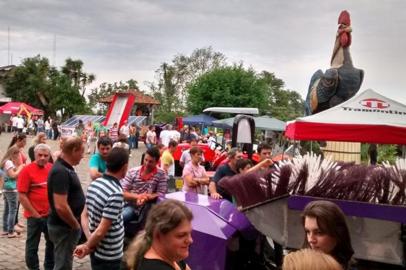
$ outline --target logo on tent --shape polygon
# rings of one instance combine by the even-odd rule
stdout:
[[[360,104],[365,107],[371,108],[384,109],[390,107],[390,104],[382,100],[381,100],[374,98],[368,98],[370,99],[365,99],[360,101]]]

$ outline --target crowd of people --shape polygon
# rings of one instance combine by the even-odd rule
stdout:
[[[214,199],[235,200],[218,185],[222,179],[237,174],[267,169],[274,164],[271,158],[272,147],[264,143],[259,145],[257,151],[260,159],[256,166],[244,158],[241,149],[230,148],[226,162],[218,167],[213,177],[209,177],[203,164],[204,154],[197,142],[204,142],[211,146],[214,135],[210,131],[204,139],[190,128],[179,132],[168,125],[158,136],[154,135],[154,127],[150,127],[145,139],[146,149],[141,166],[129,168],[130,149],[138,147],[137,128],[126,123],[120,128],[114,127],[108,131],[100,130],[96,136],[94,124],[89,123],[77,129],[77,136],[67,137],[60,140],[60,149],[53,153],[46,142],[47,130],[38,130],[33,144],[29,150],[30,163],[24,151],[27,137],[24,133],[16,133],[0,164],[2,169],[1,182],[4,200],[3,237],[18,238],[22,233],[17,217],[20,202],[24,210],[24,216],[27,220],[27,235],[25,253],[26,264],[29,269],[39,269],[38,248],[42,233],[45,239],[44,269],[72,269],[73,255],[80,258],[90,255],[92,269],[189,269],[184,260],[188,257],[189,247],[193,241],[191,234],[192,213],[180,202],[169,200],[157,203],[157,199],[167,193],[169,177],[174,176],[175,164],[173,154],[180,142],[190,143],[190,148],[182,153],[180,164],[182,168],[183,190],[207,195]],[[305,250],[289,254],[285,257],[283,269],[351,269],[353,251],[344,215],[338,207],[331,202],[317,201],[309,204],[303,212],[304,244]],[[74,167],[80,163],[91,142],[95,144],[88,166],[89,176],[92,181],[85,194]],[[125,252],[124,236],[136,236]],[[337,268],[322,268],[323,263]],[[136,137],[136,144],[131,142],[131,135]],[[88,140],[89,136],[94,136],[96,140]]]
[[[9,132],[20,133],[24,133],[27,135],[37,135],[37,133],[42,132],[46,135],[48,139],[52,139],[57,140],[60,135],[60,128],[58,122],[53,119],[49,116],[44,120],[43,116],[39,115],[31,115],[29,118],[28,116],[19,114],[20,115],[11,115],[10,119],[8,120],[0,130],[4,130]]]
[[[185,126],[178,130],[174,129],[172,125],[167,125],[157,134],[156,128],[154,125],[150,125],[145,135],[145,139],[146,147],[149,148],[155,146],[163,145],[164,147],[168,147],[170,141],[175,141],[179,143],[184,143],[194,141],[198,143],[205,143],[209,144],[210,148],[213,149],[216,147],[217,142],[215,134],[213,131],[208,131],[204,134],[201,130],[193,127]]]
[[[88,121],[85,125],[82,120],[79,120],[75,128],[73,135],[80,137],[86,145],[87,151],[86,149],[87,154],[92,154],[97,152],[96,146],[98,141],[102,138],[109,138],[112,142],[118,146],[125,148],[130,151],[133,149],[138,149],[138,143],[140,139],[140,128],[134,123],[129,124],[128,121],[124,121],[124,122],[119,129],[117,122],[112,125],[109,129],[105,126],[98,122],[94,122]]]
[[[39,131],[28,151],[31,161],[30,163],[24,151],[27,141],[27,134],[17,130],[1,163],[1,180],[2,192],[4,196],[3,237],[14,238],[21,236],[22,230],[18,228],[17,218],[20,201],[24,209],[24,216],[27,220],[26,261],[28,269],[39,269],[38,249],[41,233],[45,235],[46,247],[44,269],[72,269],[73,254],[79,257],[91,253],[92,269],[103,269],[110,264],[113,269],[120,269],[123,253],[124,224],[139,220],[140,212],[145,213],[141,222],[145,222],[147,210],[156,202],[158,196],[163,196],[167,190],[168,171],[158,167],[161,154],[156,146],[146,150],[142,166],[128,169],[129,156],[128,137],[136,132],[121,127],[116,138],[111,132],[97,138],[95,153],[91,155],[89,162],[89,176],[93,180],[86,193],[84,193],[74,167],[80,163],[88,146],[83,134],[72,137],[66,137],[60,140],[60,150],[53,153],[46,143],[47,137],[44,132]],[[85,242],[78,246],[80,239]]]

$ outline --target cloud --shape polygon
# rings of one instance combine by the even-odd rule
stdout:
[[[56,65],[61,66],[67,57],[83,60],[86,71],[97,74],[97,82],[136,79],[140,82],[154,79],[154,72],[162,62],[169,62],[177,53],[190,54],[194,49],[209,46],[225,54],[231,63],[242,61],[248,66],[252,66],[259,71],[266,70],[273,72],[285,81],[287,88],[298,91],[305,96],[310,78],[315,70],[328,68],[340,11],[346,9],[350,11],[353,25],[353,44],[351,49],[355,66],[365,70],[365,79],[362,89],[371,88],[406,103],[406,96],[401,90],[406,88],[406,80],[403,74],[406,20],[403,14],[406,7],[406,1],[336,1],[330,0],[306,1],[230,0],[221,1],[209,0],[194,1],[164,0],[79,1],[45,0],[7,0],[0,2],[0,65],[7,65],[7,25],[11,30],[11,51],[13,55],[13,62],[18,64],[23,58],[40,54],[49,58],[52,64],[54,36],[56,35]]]

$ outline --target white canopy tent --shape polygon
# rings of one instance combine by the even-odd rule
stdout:
[[[339,105],[319,113],[310,116],[299,118],[293,121],[288,122],[285,131],[285,136],[291,139],[300,140],[320,140],[337,141],[358,142],[388,144],[406,144],[406,105],[400,103],[384,96],[370,89],[369,89]]]
[[[267,116],[260,116],[258,117],[253,117],[255,122],[255,127],[258,129],[262,130],[283,131],[285,130],[286,123],[278,119]],[[230,118],[229,118],[218,120],[213,121],[214,125],[226,126],[227,127],[231,128],[233,125],[234,121],[234,117]]]

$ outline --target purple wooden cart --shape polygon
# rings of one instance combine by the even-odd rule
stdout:
[[[202,195],[191,192],[186,193],[182,192],[176,192],[174,193],[166,194],[165,198],[175,199],[183,202],[193,212],[194,218],[192,222],[193,229],[192,236],[194,242],[191,246],[189,255],[187,262],[192,270],[222,270],[226,269],[226,259],[228,251],[240,234],[248,239],[254,238],[258,233],[244,214],[237,210],[233,204],[225,200],[214,200],[206,195]]]
[[[406,232],[402,224],[406,224],[406,207],[339,200],[330,200],[338,205],[346,215],[347,224],[348,224],[355,253],[355,258],[378,262],[400,265],[404,265],[405,259],[404,248],[404,244],[401,239],[405,237]],[[292,195],[273,199],[248,208],[244,210],[245,214],[258,231],[271,238],[276,242],[286,248],[298,249],[302,247],[305,235],[301,221],[301,213],[304,208],[310,201],[317,200],[327,200],[324,198],[320,198]]]

